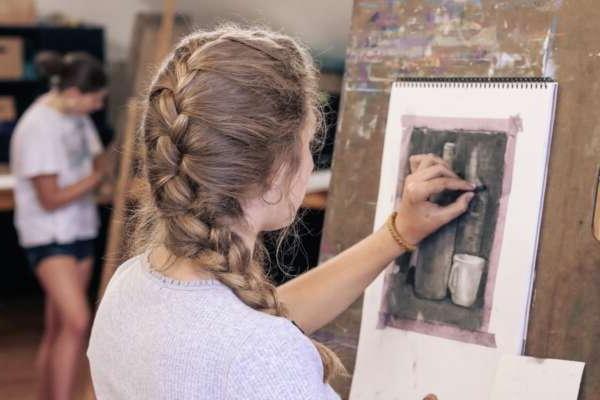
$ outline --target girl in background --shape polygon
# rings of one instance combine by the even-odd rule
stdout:
[[[89,114],[101,109],[107,93],[107,78],[100,62],[88,54],[74,53],[63,56],[50,52],[39,54],[36,62],[38,70],[51,81],[51,90],[39,98],[27,109],[18,122],[11,140],[10,157],[11,171],[16,180],[15,193],[15,222],[20,244],[24,247],[29,264],[45,293],[45,323],[36,363],[39,375],[39,397],[57,400],[70,399],[90,322],[90,313],[86,293],[93,263],[94,240],[97,236],[99,221],[92,191],[100,184],[103,173],[100,156],[102,145]]]

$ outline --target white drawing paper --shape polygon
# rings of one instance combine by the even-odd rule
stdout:
[[[491,394],[490,400],[577,400],[579,394],[582,375],[585,363],[580,362],[550,359],[540,359],[532,357],[508,355],[503,355],[499,362]]]
[[[525,338],[543,201],[557,87],[556,83],[450,83],[397,82],[392,88],[387,121],[378,199],[374,229],[381,227],[400,199],[404,179],[408,172],[408,157],[419,152],[433,152],[450,160],[458,174],[487,188],[478,193],[469,211],[461,218],[423,242],[416,253],[396,260],[369,286],[365,293],[357,359],[351,391],[351,399],[421,399],[431,392],[444,400],[481,400],[489,397],[498,362],[503,354],[521,354]],[[453,201],[439,197],[438,202]]]

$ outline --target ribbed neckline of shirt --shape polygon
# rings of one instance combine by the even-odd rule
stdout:
[[[179,280],[174,278],[169,277],[154,269],[153,270],[149,259],[150,251],[146,251],[140,255],[139,263],[141,263],[141,269],[144,275],[163,286],[178,289],[185,289],[190,290],[206,288],[227,288],[223,284],[216,279]]]

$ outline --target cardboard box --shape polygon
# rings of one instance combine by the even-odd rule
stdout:
[[[0,0],[0,24],[7,25],[32,25],[36,23],[37,15],[34,0]]]
[[[23,75],[23,60],[24,46],[22,38],[14,36],[0,36],[0,79],[20,79]]]
[[[10,96],[0,96],[0,122],[8,122],[16,120],[16,110],[14,97]]]

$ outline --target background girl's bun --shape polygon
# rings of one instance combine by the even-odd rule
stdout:
[[[37,54],[34,61],[38,76],[49,83],[50,87],[61,91],[71,87],[78,88],[82,93],[86,93],[96,91],[105,88],[107,84],[107,78],[102,63],[92,56],[83,52],[73,52],[63,55],[54,51],[44,51]]]
[[[65,64],[64,66],[63,56],[57,52],[53,51],[42,51],[36,55],[34,62],[38,76],[42,79],[48,80],[54,76],[61,76],[64,70]]]

